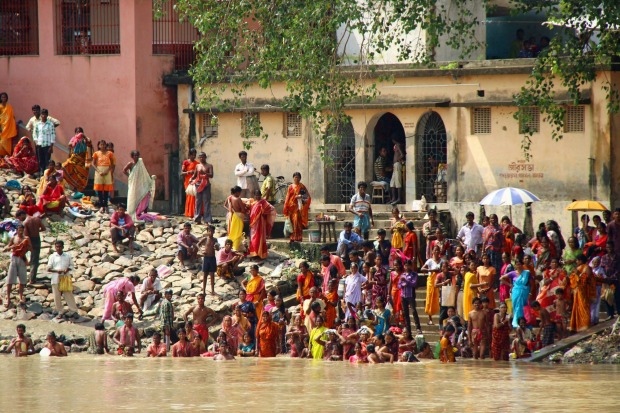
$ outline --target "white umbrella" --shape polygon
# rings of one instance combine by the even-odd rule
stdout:
[[[526,190],[520,188],[506,187],[493,191],[487,195],[480,201],[480,205],[503,206],[510,206],[510,211],[511,219],[512,221],[512,213],[511,206],[539,201],[541,200],[537,196]]]

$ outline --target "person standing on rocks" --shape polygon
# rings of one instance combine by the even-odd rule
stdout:
[[[16,214],[16,218],[24,224],[24,234],[29,237],[32,248],[30,264],[30,274],[28,284],[32,284],[36,282],[36,277],[38,269],[40,258],[41,241],[40,234],[41,231],[45,231],[46,229],[41,220],[38,216],[28,216],[25,210],[19,209]]]
[[[206,162],[207,157],[205,153],[201,152],[199,155],[199,164],[195,167],[192,179],[190,180],[190,184],[195,185],[196,189],[194,219],[195,223],[200,224],[202,219],[206,225],[213,221],[211,213],[211,187],[210,180],[214,177],[213,166]]]
[[[174,327],[174,309],[171,301],[173,293],[171,289],[167,289],[164,294],[164,298],[160,304],[159,317],[162,331],[164,334],[164,341],[166,345],[166,348],[169,352],[171,343],[170,339],[171,333]]]
[[[18,291],[21,304],[25,304],[25,299],[23,294],[24,286],[27,281],[27,264],[26,253],[32,249],[30,240],[24,233],[25,227],[20,223],[17,227],[17,231],[16,235],[12,237],[8,245],[4,248],[4,252],[10,250],[12,251],[6,284],[7,288],[7,298],[6,307],[8,310],[11,306],[11,293],[13,284],[19,283]]]
[[[197,296],[197,305],[187,310],[183,317],[185,322],[188,322],[188,317],[191,313],[195,330],[200,336],[205,346],[208,344],[209,334],[208,328],[213,325],[216,315],[213,310],[205,306],[205,294],[199,293]]]
[[[136,305],[141,317],[142,315],[142,311],[138,303],[140,302],[136,299],[135,290],[135,286],[141,281],[138,275],[131,275],[133,276],[119,278],[105,285],[103,289],[103,294],[105,298],[104,308],[104,312],[102,316],[102,323],[106,320],[111,320],[112,311],[116,296],[117,291],[122,291],[127,295],[131,293],[134,305]]]
[[[64,252],[64,241],[58,240],[54,244],[55,252],[48,258],[47,268],[52,274],[51,284],[54,297],[55,309],[58,314],[57,318],[62,318],[63,314],[63,307],[61,299],[61,295],[63,295],[68,306],[69,310],[73,312],[72,316],[77,316],[77,308],[73,292],[72,276],[68,273],[74,269],[72,259],[69,254]]]
[[[214,288],[214,275],[217,270],[217,262],[215,253],[217,242],[216,238],[214,236],[215,227],[212,225],[208,225],[207,228],[206,236],[201,239],[198,244],[198,248],[202,248],[203,262],[202,268],[203,276],[202,293],[204,294],[206,290],[207,277],[210,277],[211,285],[211,295],[216,296]]]
[[[252,163],[247,162],[247,151],[240,151],[238,155],[241,162],[235,166],[235,175],[237,178],[237,184],[241,189],[241,198],[251,198],[254,191],[259,189],[257,179],[255,175],[255,169]]]

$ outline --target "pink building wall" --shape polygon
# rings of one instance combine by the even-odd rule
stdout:
[[[39,56],[0,56],[0,90],[9,93],[9,101],[14,107],[16,119],[26,123],[31,116],[31,108],[34,103],[50,110],[50,115],[60,120],[61,126],[57,128],[58,142],[66,146],[76,126],[82,126],[95,145],[100,139],[114,142],[118,163],[115,176],[121,194],[127,178],[122,174],[122,168],[129,160],[130,150],[139,149],[150,173],[157,176],[157,199],[168,198],[168,151],[178,148],[176,101],[176,89],[163,87],[163,76],[174,69],[174,60],[172,56],[152,56],[152,0],[120,1],[120,31],[121,55],[80,55],[64,56],[55,54],[54,18],[53,0],[39,0]],[[54,159],[64,160],[68,155],[56,149]]]

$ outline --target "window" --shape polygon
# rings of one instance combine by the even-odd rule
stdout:
[[[294,113],[285,113],[285,137],[302,137],[302,119],[300,114]]]
[[[175,55],[175,69],[180,70],[188,70],[195,59],[194,44],[199,38],[199,34],[197,29],[193,27],[191,23],[186,20],[181,21],[179,15],[175,9],[175,2],[169,1],[160,3],[163,12],[161,16],[156,15],[156,11],[153,7],[153,36],[152,53],[155,55]]]
[[[259,113],[255,112],[244,112],[242,119],[242,133],[244,137],[256,137],[260,136],[261,129]]]
[[[567,106],[566,111],[564,125],[564,132],[568,133],[575,132],[585,132],[585,106]]]
[[[120,0],[55,0],[55,19],[56,53],[60,55],[99,54],[120,54]]]
[[[472,135],[487,134],[491,134],[491,108],[473,108],[472,121]]]
[[[519,134],[530,133],[538,133],[540,130],[540,113],[539,108],[535,107],[521,107],[522,114],[519,120]]]
[[[37,0],[13,0],[9,1],[0,1],[0,55],[16,56],[17,55],[36,55],[39,53],[38,34],[38,15]]]
[[[198,128],[200,138],[214,138],[218,137],[218,118],[210,113],[199,113],[199,124]]]

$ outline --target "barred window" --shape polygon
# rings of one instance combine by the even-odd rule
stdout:
[[[194,45],[200,38],[199,32],[189,21],[181,19],[175,7],[176,2],[168,1],[161,3],[161,0],[153,0],[154,6],[156,1],[160,3],[158,6],[162,9],[162,14],[158,15],[156,7],[153,7],[153,39],[152,50],[154,55],[175,55],[175,69],[180,70],[188,70],[195,59]]]
[[[491,108],[473,108],[472,119],[472,135],[487,134],[491,134]]]
[[[120,54],[120,0],[54,0],[55,19],[56,53],[60,55],[99,54]]]
[[[0,1],[0,55],[10,56],[23,55],[36,55],[39,53],[38,30],[38,9],[36,0],[14,0],[10,1]]]
[[[302,118],[300,114],[296,113],[285,113],[285,137],[298,137],[302,136]]]
[[[585,107],[582,105],[579,106],[567,106],[566,111],[564,125],[564,132],[568,133],[573,132],[585,132]]]
[[[260,129],[261,127],[260,122],[260,118],[259,113],[255,112],[244,112],[242,119],[242,132],[245,137],[256,137],[260,136]]]
[[[198,116],[198,129],[200,138],[218,138],[218,118],[210,113],[199,113]]]
[[[540,112],[538,107],[521,107],[522,114],[519,120],[519,133],[522,134],[531,132],[534,133],[538,133],[540,130]]]

